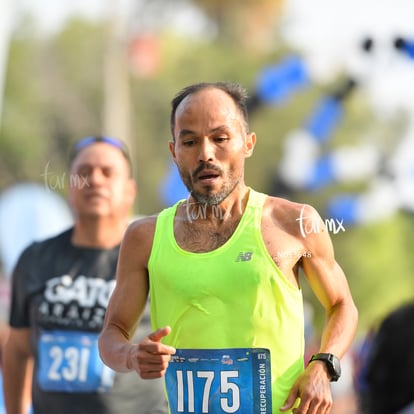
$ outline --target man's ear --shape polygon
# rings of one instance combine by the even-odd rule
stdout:
[[[168,144],[169,144],[169,149],[171,154],[174,161],[175,163],[175,157],[176,159],[175,152],[175,141],[171,140],[170,140]]]
[[[252,156],[256,142],[256,134],[253,132],[247,134],[245,142],[245,157],[248,158]]]

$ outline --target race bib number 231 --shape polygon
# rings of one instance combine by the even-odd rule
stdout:
[[[176,354],[172,356],[166,375],[166,385],[171,414],[190,413],[205,414],[203,413],[218,414],[234,413],[239,414],[272,414],[270,354],[268,349],[248,348],[237,348],[235,349],[177,349]]]
[[[99,356],[98,347],[98,333],[63,331],[44,331],[41,335],[38,343],[39,351],[39,363],[37,375],[38,381],[41,388],[46,391],[75,392],[107,392],[112,386],[113,382],[114,372],[104,365]]]

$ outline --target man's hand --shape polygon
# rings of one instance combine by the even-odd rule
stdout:
[[[176,352],[175,348],[161,343],[161,339],[169,334],[172,329],[168,326],[151,333],[138,344],[131,347],[128,354],[127,361],[127,366],[129,369],[133,369],[144,379],[149,379],[160,378],[165,374],[171,355]]]
[[[326,367],[322,361],[313,361],[299,377],[293,386],[284,404],[280,409],[280,411],[287,411],[291,409],[293,414],[327,414],[330,412],[332,405],[332,397],[329,377],[327,373]],[[300,399],[300,403],[297,408],[293,408],[298,397]]]

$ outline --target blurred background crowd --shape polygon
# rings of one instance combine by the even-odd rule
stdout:
[[[250,93],[250,123],[258,138],[254,157],[247,163],[246,182],[257,190],[314,205],[324,219],[335,246],[337,259],[346,273],[359,311],[360,323],[353,349],[343,360],[343,379],[334,386],[334,414],[357,414],[355,391],[361,386],[358,375],[370,333],[390,310],[412,298],[414,289],[414,257],[408,253],[414,239],[414,29],[411,18],[414,7],[409,0],[346,0],[167,0],[100,0],[72,1],[0,0],[0,315],[2,338],[6,333],[9,299],[9,277],[18,254],[30,241],[50,236],[69,226],[73,218],[65,200],[70,178],[66,173],[69,146],[80,137],[100,134],[122,138],[131,148],[138,189],[134,215],[151,214],[187,195],[170,160],[168,149],[170,100],[175,92],[191,82],[229,80],[242,83]],[[308,325],[306,330],[309,355],[323,322],[323,312],[304,284]]]

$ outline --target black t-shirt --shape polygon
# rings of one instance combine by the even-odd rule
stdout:
[[[76,247],[71,242],[72,228],[46,241],[32,243],[21,255],[12,276],[12,297],[10,317],[10,325],[15,328],[31,328],[31,344],[35,358],[33,385],[33,414],[48,414],[53,413],[66,414],[116,414],[159,414],[167,412],[163,380],[142,380],[135,372],[115,375],[100,361],[97,346],[97,337],[102,327],[107,304],[115,284],[115,275],[119,246],[112,249],[97,249]],[[148,305],[134,340],[138,341],[151,331]]]

